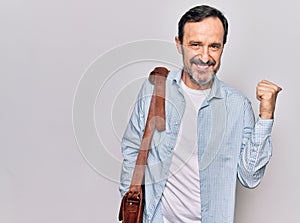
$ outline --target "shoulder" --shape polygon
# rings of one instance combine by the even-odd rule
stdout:
[[[238,103],[247,103],[251,104],[251,103],[247,96],[244,95],[244,93],[228,84],[220,80],[218,80],[219,82],[220,89],[222,93],[226,99],[226,100],[231,101],[236,101]]]

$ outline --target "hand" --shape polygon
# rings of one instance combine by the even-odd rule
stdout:
[[[264,81],[259,82],[256,88],[256,96],[257,98],[260,102],[260,117],[263,119],[273,119],[277,95],[282,89],[282,88],[266,80],[262,80]]]

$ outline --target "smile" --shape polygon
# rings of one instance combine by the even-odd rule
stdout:
[[[209,68],[210,67],[206,64],[195,64],[195,65],[199,71],[207,71]]]

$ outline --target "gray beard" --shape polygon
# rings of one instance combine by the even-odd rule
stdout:
[[[215,73],[212,74],[208,79],[203,81],[204,80],[199,80],[195,79],[189,71],[185,69],[186,73],[187,73],[191,80],[192,81],[202,87],[206,85],[214,79],[215,75]]]

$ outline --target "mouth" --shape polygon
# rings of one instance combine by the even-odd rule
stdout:
[[[190,61],[191,64],[196,66],[197,70],[200,72],[206,72],[211,68],[209,67],[213,68],[215,66],[216,62],[212,60],[207,61],[206,63],[201,60],[202,59],[196,58],[192,58]]]
[[[198,71],[203,72],[204,72],[208,71],[210,66],[206,64],[194,64],[196,67]]]

